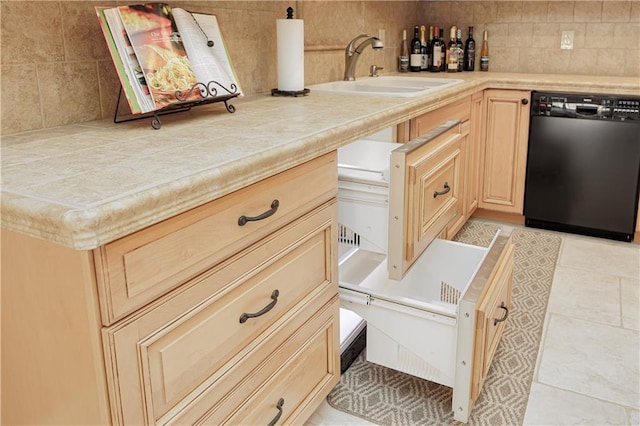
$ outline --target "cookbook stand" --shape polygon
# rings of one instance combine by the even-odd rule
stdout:
[[[119,123],[148,118],[152,117],[151,122],[152,129],[160,129],[161,125],[160,116],[180,112],[189,111],[192,107],[220,102],[224,102],[226,110],[230,113],[235,113],[235,107],[227,102],[240,95],[237,86],[233,83],[227,88],[214,80],[207,83],[198,82],[185,92],[178,90],[175,92],[175,96],[178,101],[159,109],[147,113],[137,114],[120,115],[119,112],[123,90],[121,85],[118,95],[114,117],[114,123]],[[202,98],[196,99],[192,99],[194,95],[199,93]],[[225,93],[219,94],[220,87]]]

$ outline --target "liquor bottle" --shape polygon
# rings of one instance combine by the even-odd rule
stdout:
[[[458,72],[462,72],[463,70],[464,56],[464,49],[462,39],[462,31],[459,27],[456,32],[456,42],[458,53]]]
[[[420,50],[421,54],[421,62],[420,71],[428,71],[428,51],[426,37],[426,28],[423,24],[420,28],[420,40],[421,46]]]
[[[483,33],[483,42],[481,50],[480,71],[488,71],[489,69],[489,53],[488,36],[488,32],[485,30]]]
[[[399,72],[408,72],[409,68],[409,55],[406,34],[406,30],[403,30],[403,38],[401,44],[401,52],[399,58],[399,64],[398,68]]]
[[[447,64],[446,69],[447,72],[457,72],[458,64],[458,49],[456,41],[456,36],[457,28],[453,25],[450,30],[450,38],[447,49],[446,54],[446,60]]]
[[[432,64],[433,64],[432,53],[432,47],[434,30],[433,26],[429,26],[429,38],[427,42],[427,70],[431,70]]]
[[[434,37],[431,46],[431,52],[432,62],[430,72],[440,72],[442,63],[442,57],[441,55],[443,48],[442,44],[439,37],[438,38],[439,30],[437,26],[434,29]]]
[[[444,30],[443,28],[439,28],[439,39],[442,47],[441,51],[440,66],[440,71],[445,73],[446,69],[446,52],[447,48],[444,39]]]
[[[463,67],[464,71],[475,71],[475,41],[473,37],[473,26],[469,26],[469,34],[467,40],[465,41],[464,54],[464,65]]]
[[[416,25],[414,28],[414,36],[411,42],[411,48],[409,70],[412,72],[419,72],[421,69],[421,43],[419,35],[419,26]]]

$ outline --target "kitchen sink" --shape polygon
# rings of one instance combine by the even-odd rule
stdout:
[[[335,81],[308,86],[313,91],[343,93],[397,97],[414,97],[439,91],[458,84],[465,80],[459,79],[437,78],[421,77],[387,76],[382,76],[378,77],[365,77],[360,80],[350,81]]]

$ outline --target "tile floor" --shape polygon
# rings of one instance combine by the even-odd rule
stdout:
[[[640,425],[640,244],[632,244],[561,233],[562,241],[546,315],[542,340],[524,421],[525,425]],[[371,423],[331,408],[325,401],[308,421],[308,426],[331,425],[366,425]],[[502,226],[507,233],[511,230],[509,226]]]

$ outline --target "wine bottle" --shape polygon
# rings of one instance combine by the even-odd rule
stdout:
[[[403,36],[401,44],[401,50],[399,58],[399,63],[398,68],[399,72],[408,72],[409,68],[409,57],[407,41],[406,34],[406,30],[403,30]]]
[[[444,30],[443,28],[439,28],[439,37],[442,48],[441,50],[440,67],[440,71],[445,72],[446,70],[446,52],[447,48],[444,39]]]
[[[431,52],[432,62],[430,72],[440,72],[442,63],[442,57],[441,55],[443,47],[439,37],[439,30],[437,26],[434,29],[434,36],[433,41],[431,47]]]
[[[412,72],[419,72],[421,68],[421,43],[419,35],[419,26],[416,25],[414,28],[414,36],[411,42],[411,48],[409,70]]]
[[[469,34],[467,40],[465,41],[464,54],[464,65],[463,67],[464,71],[475,71],[475,41],[473,37],[473,26],[469,26]]]
[[[446,60],[447,64],[446,71],[449,72],[457,72],[458,62],[458,54],[456,39],[456,27],[452,26],[450,30],[450,38],[447,49],[446,54]]]
[[[432,64],[433,64],[432,55],[432,47],[434,30],[433,26],[429,26],[429,38],[427,42],[427,70],[431,70]]]
[[[481,50],[480,71],[488,71],[489,69],[489,53],[488,36],[488,32],[485,30],[483,33],[483,42]]]
[[[421,54],[421,60],[420,71],[428,71],[428,51],[426,37],[426,28],[423,24],[420,28],[420,40],[421,46],[420,50]]]
[[[458,54],[458,67],[457,71],[462,72],[463,70],[464,56],[464,51],[462,39],[462,31],[459,27],[456,31],[456,43]]]

